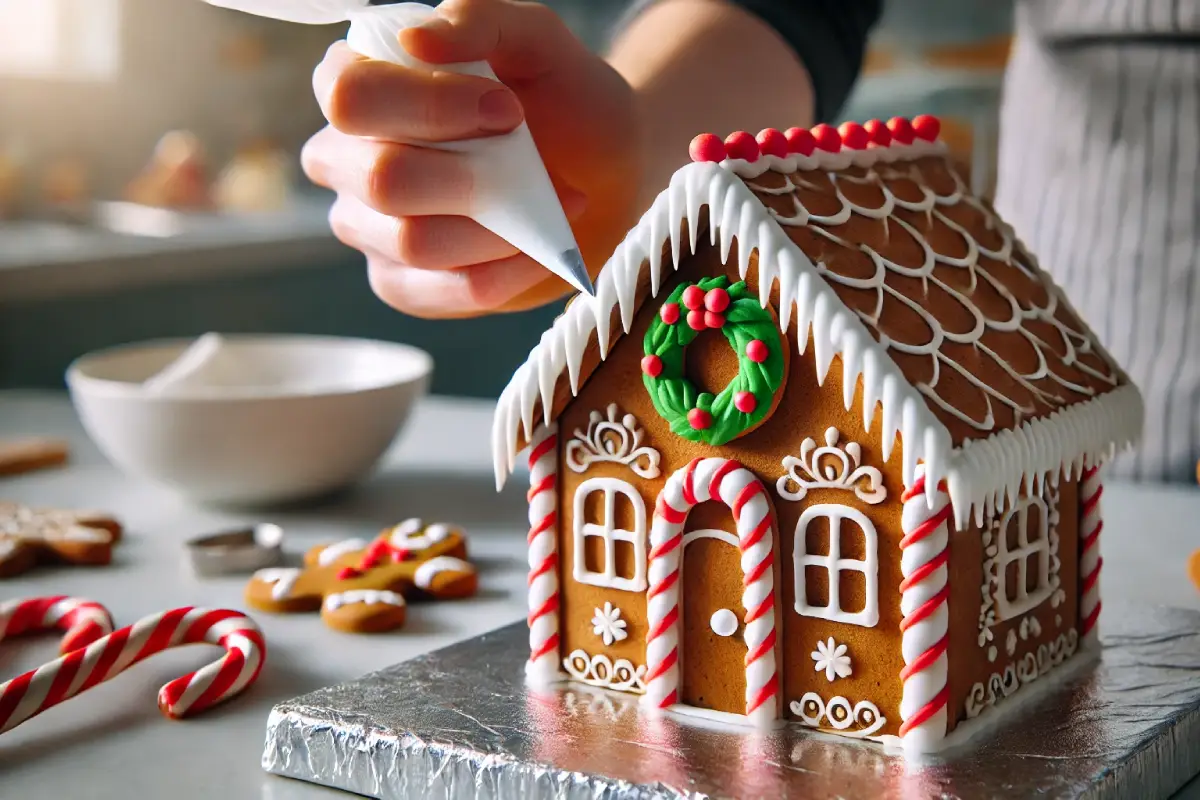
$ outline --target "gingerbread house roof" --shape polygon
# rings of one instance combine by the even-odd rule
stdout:
[[[738,272],[744,278],[754,272],[764,307],[776,296],[781,330],[796,322],[798,351],[813,348],[822,384],[835,354],[843,360],[844,402],[849,410],[861,381],[864,422],[869,426],[880,404],[885,458],[890,458],[896,434],[901,436],[906,484],[923,461],[927,480],[945,479],[959,525],[1016,495],[1023,488],[1101,462],[1138,437],[1143,417],[1140,395],[1056,286],[987,203],[970,192],[937,139],[937,121],[927,117],[802,130],[696,138],[692,148],[693,163],[683,167],[621,243],[596,280],[596,296],[576,298],[543,336],[501,395],[492,428],[497,483],[501,486],[536,427],[553,421],[597,364],[584,353],[596,346],[602,361],[619,335],[629,331],[639,305],[658,294],[670,270],[695,249],[704,230],[727,264],[735,243]]]

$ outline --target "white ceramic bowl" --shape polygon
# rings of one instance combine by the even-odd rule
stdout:
[[[140,384],[163,369],[188,347],[190,341],[159,341],[122,346],[85,355],[68,367],[67,383],[82,424],[104,454],[123,471],[174,489],[193,501],[222,505],[269,505],[311,498],[348,486],[369,473],[406,421],[415,400],[426,393],[433,360],[423,350],[400,344],[356,339],[294,335],[224,336],[229,352],[259,365],[253,385],[190,388],[156,396]]]

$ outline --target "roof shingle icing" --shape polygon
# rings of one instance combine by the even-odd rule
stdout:
[[[736,238],[739,275],[746,277],[755,250],[761,302],[766,305],[777,282],[780,296],[779,321],[784,331],[794,319],[801,353],[812,342],[822,382],[835,353],[844,360],[844,404],[850,409],[859,377],[863,387],[863,417],[868,427],[881,401],[886,459],[896,433],[902,435],[906,483],[922,460],[929,480],[945,477],[960,526],[974,507],[977,516],[1017,493],[1025,480],[1032,484],[1094,464],[1135,439],[1141,429],[1141,397],[1045,274],[988,205],[971,193],[948,161],[933,117],[856,125],[732,135],[724,141],[705,134],[692,142],[693,164],[682,168],[619,247],[598,278],[595,298],[578,298],[543,337],[500,398],[493,441],[498,482],[512,469],[521,431],[529,438],[539,400],[544,423],[552,421],[554,385],[564,370],[575,394],[584,350],[595,334],[605,355],[610,345],[609,319],[615,305],[627,332],[636,310],[635,292],[642,267],[648,265],[652,296],[656,296],[665,276],[661,245],[669,241],[673,266],[696,247],[702,207],[708,207],[710,241],[727,261]],[[690,251],[681,250],[680,221],[687,221]]]

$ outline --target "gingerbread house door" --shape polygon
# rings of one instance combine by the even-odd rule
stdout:
[[[683,539],[682,644],[681,701],[687,705],[737,714],[745,713],[745,658],[748,651],[744,638],[745,609],[742,604],[743,578],[737,534],[712,527],[686,531]]]

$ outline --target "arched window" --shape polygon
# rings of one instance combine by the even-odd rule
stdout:
[[[1025,614],[1049,598],[1055,587],[1051,566],[1052,554],[1049,513],[1045,501],[1039,497],[1023,497],[1001,517],[997,547],[995,572],[996,578],[995,600],[998,620],[1003,621]]]
[[[614,478],[601,477],[586,480],[576,488],[574,499],[573,528],[573,575],[576,581],[593,585],[626,591],[640,592],[646,590],[646,512],[643,499],[629,483]],[[632,573],[618,574],[618,546],[620,542],[627,543],[632,553]],[[632,510],[632,529],[617,528],[618,502],[627,503]],[[598,495],[599,503],[588,502],[593,493]],[[595,557],[592,564],[588,563],[589,550]]]
[[[793,554],[795,585],[795,611],[802,615],[868,627],[874,627],[878,621],[878,571],[877,536],[873,525],[863,513],[851,507],[834,504],[817,504],[806,509],[797,523]],[[842,595],[843,573],[853,573],[849,577],[864,586],[864,599],[860,610],[847,610]],[[819,520],[827,523],[827,547],[813,546],[810,553],[809,527]],[[810,576],[827,586],[827,604],[810,603],[810,590],[815,588]],[[863,558],[846,558],[842,556],[844,536],[851,537],[853,549],[861,553]]]

